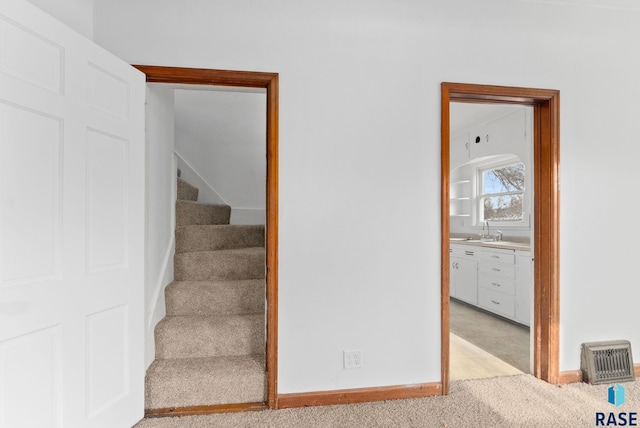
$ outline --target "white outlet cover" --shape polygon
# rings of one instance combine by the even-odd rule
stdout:
[[[362,351],[358,350],[343,350],[343,367],[347,369],[362,368]]]

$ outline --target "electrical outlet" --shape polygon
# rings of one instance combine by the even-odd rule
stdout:
[[[362,368],[362,351],[358,350],[343,350],[343,359],[344,369]]]

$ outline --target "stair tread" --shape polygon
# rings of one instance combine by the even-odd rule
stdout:
[[[217,204],[211,203],[201,202],[190,200],[183,199],[180,199],[176,200],[177,205],[178,204],[185,205],[190,205],[208,207],[226,207],[230,208],[230,206],[226,204]]]
[[[202,280],[176,280],[172,282],[169,286],[173,284],[191,285],[195,286],[200,285],[227,285],[231,287],[235,285],[240,285],[244,283],[251,284],[264,284],[266,279],[262,279],[236,279]]]
[[[203,358],[185,358],[158,360],[154,361],[147,371],[145,392],[145,408],[151,409],[250,402],[264,402],[266,381],[264,355],[241,355]]]
[[[175,256],[187,256],[200,253],[201,254],[209,254],[213,256],[217,254],[221,255],[226,254],[250,254],[265,253],[265,247],[250,247],[236,248],[226,249],[212,250],[192,251],[184,253],[180,253]]]
[[[158,324],[159,325],[169,323],[175,324],[178,323],[183,323],[187,324],[195,322],[213,322],[230,320],[235,319],[243,319],[249,317],[254,317],[263,316],[263,312],[253,312],[255,313],[239,314],[221,314],[199,315],[191,315],[169,316],[164,317]]]

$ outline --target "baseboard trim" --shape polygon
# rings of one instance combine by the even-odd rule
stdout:
[[[431,396],[442,395],[442,383],[425,383],[421,384],[379,387],[325,391],[301,393],[279,394],[277,400],[277,409],[300,407],[358,403],[396,399],[419,398]]]
[[[227,404],[213,405],[165,408],[153,409],[145,409],[145,417],[148,418],[167,417],[186,416],[214,414],[242,412],[266,410],[268,407],[266,403],[255,402],[257,403],[249,403]]]
[[[558,384],[561,385],[582,382],[583,378],[582,377],[582,370],[572,370],[568,371],[560,372],[558,378]]]
[[[560,372],[558,379],[558,384],[562,385],[565,384],[581,382],[583,381],[582,372],[581,370],[574,370],[568,371]],[[634,373],[635,377],[640,377],[640,363],[638,364],[634,364]]]

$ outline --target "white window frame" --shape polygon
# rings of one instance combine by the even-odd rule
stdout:
[[[527,167],[526,163],[519,158],[513,158],[497,162],[487,162],[479,164],[475,167],[475,172],[474,176],[475,182],[473,199],[474,201],[474,227],[481,229],[484,225],[482,198],[486,196],[482,191],[483,187],[483,174],[487,171],[501,168],[517,164],[523,164],[525,171],[525,183],[523,192],[508,192],[492,194],[496,196],[522,193],[523,203],[523,220],[507,221],[489,220],[491,227],[496,227],[502,229],[529,229],[529,214],[525,211],[527,206],[526,202],[528,197],[528,193],[530,185],[527,181],[528,177],[526,171]]]

